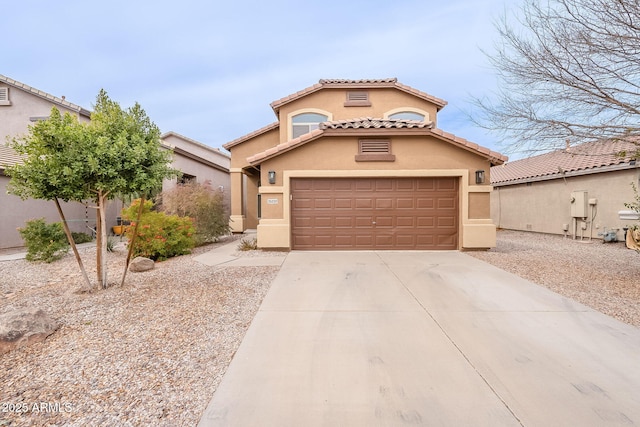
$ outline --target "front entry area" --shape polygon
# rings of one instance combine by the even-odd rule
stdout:
[[[327,250],[331,249],[346,250],[386,249],[407,250],[458,250],[459,217],[459,185],[457,177],[413,177],[409,178],[291,178],[291,212],[292,250]]]

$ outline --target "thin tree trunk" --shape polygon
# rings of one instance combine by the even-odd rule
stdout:
[[[96,261],[97,277],[98,285],[100,289],[105,289],[105,284],[103,274],[103,263],[102,242],[102,233],[101,212],[102,208],[101,203],[101,192],[98,192],[96,199],[97,208],[96,213]]]
[[[87,291],[92,291],[92,286],[83,263],[72,235],[58,199],[54,197],[54,201],[63,224],[64,231],[66,235],[70,245],[73,251],[85,281],[87,287]]]
[[[145,198],[141,196],[140,201],[139,209],[138,210],[133,232],[131,234],[131,238],[129,242],[129,246],[126,261],[125,267],[122,278],[121,285],[122,286],[124,285],[130,261],[133,251],[134,245],[137,235],[138,228],[144,207]]]
[[[106,220],[106,194],[99,190],[98,195],[97,228],[96,232],[97,236],[97,260],[98,280],[100,287],[104,289],[108,286],[107,279],[106,256],[107,239]]]

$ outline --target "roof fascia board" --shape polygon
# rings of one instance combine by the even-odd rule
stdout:
[[[73,111],[85,117],[90,119],[91,113],[90,111],[82,107],[35,88],[0,74],[0,81],[14,88],[18,89],[55,104],[66,109]]]
[[[553,180],[602,173],[636,169],[640,167],[639,165],[633,165],[627,162],[615,165],[611,165],[565,172],[564,174],[558,172],[553,174],[541,176],[522,178],[515,180],[500,182],[490,184],[494,187],[501,187],[520,184],[537,182]]]
[[[280,124],[279,122],[274,122],[270,124],[250,133],[222,145],[222,147],[228,150],[235,146],[243,143],[258,136],[262,135],[268,132],[279,128]]]
[[[177,147],[173,147],[169,149],[171,149],[175,154],[179,154],[185,157],[198,162],[207,166],[214,168],[223,172],[229,173],[229,169],[225,167],[203,158],[183,149]]]

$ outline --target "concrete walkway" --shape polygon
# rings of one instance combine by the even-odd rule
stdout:
[[[459,252],[290,252],[200,422],[199,426],[376,426],[417,425],[448,426],[615,426],[640,425],[640,331],[499,269]]]

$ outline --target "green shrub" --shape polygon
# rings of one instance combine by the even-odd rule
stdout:
[[[92,242],[94,237],[87,233],[79,232],[72,232],[72,237],[75,243],[78,244]]]
[[[43,218],[31,220],[26,222],[26,227],[17,229],[24,240],[27,247],[27,252],[26,259],[30,261],[43,261],[49,263],[61,258],[69,251],[69,245],[61,222],[47,224]]]
[[[230,233],[229,218],[224,201],[224,194],[212,188],[208,181],[203,184],[192,182],[178,186],[168,191],[163,192],[160,197],[162,210],[168,214],[192,218],[196,232],[195,236],[196,244],[200,245],[217,241],[220,236]]]
[[[193,224],[191,218],[183,218],[176,215],[168,215],[163,212],[150,211],[153,205],[151,201],[146,201],[137,231],[137,235],[133,247],[133,256],[142,256],[156,260],[164,260],[171,257],[190,253],[191,249],[195,246]],[[128,208],[123,209],[122,216],[132,222],[126,233],[127,238],[131,241],[135,228],[135,222],[141,199],[135,199]]]

